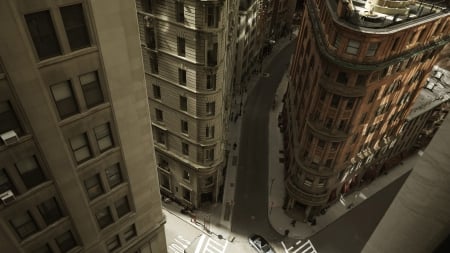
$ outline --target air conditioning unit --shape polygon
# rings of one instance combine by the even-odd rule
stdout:
[[[11,130],[4,133],[0,134],[0,137],[2,140],[6,145],[10,145],[15,144],[18,140],[19,139],[15,131],[13,130]]]
[[[10,190],[7,191],[0,194],[0,198],[4,205],[8,205],[10,203],[15,200],[15,196],[13,192]]]

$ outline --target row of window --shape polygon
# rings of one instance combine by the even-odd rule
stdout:
[[[27,190],[29,190],[42,183],[46,181],[47,179],[42,169],[35,156],[31,156],[23,159],[15,163],[16,170],[11,169],[9,170],[2,168],[0,170],[0,192],[4,192],[10,190],[15,194],[19,194]],[[14,181],[10,179],[13,179],[9,176],[12,175],[14,179]],[[19,177],[15,176],[18,173]]]
[[[123,196],[114,202],[114,204],[110,206],[105,206],[101,208],[97,208],[95,212],[95,216],[97,221],[97,223],[100,229],[103,229],[112,224],[127,214],[131,212],[130,204],[129,204],[127,196]]]
[[[69,139],[69,144],[74,158],[77,163],[80,164],[92,158],[93,158],[93,154],[91,146],[89,140],[87,132],[83,132],[85,133],[80,134]],[[114,142],[109,122],[93,128],[94,135],[97,146],[100,153],[102,153],[114,147]]]
[[[53,21],[58,20],[58,15],[52,15],[49,10],[47,10],[24,15],[38,58],[43,60],[60,55],[62,54],[61,45],[57,37],[62,37],[62,34],[56,33]],[[73,5],[61,7],[60,6],[59,11],[62,18],[62,22],[64,26],[66,37],[71,50],[74,51],[91,46],[90,39],[86,23],[82,5],[80,4]]]
[[[36,222],[36,218],[41,219],[45,222],[46,226],[49,226],[63,217],[63,214],[57,200],[53,197],[39,204],[36,208],[39,212],[35,212],[34,208],[21,213],[17,214],[9,220],[9,223],[19,238],[23,240],[33,235],[46,227],[42,227]]]
[[[205,111],[207,116],[214,116],[215,114],[215,102],[207,102],[205,105]],[[186,112],[188,112],[188,102],[187,97],[183,96],[180,96],[179,99],[179,110]],[[156,120],[160,122],[161,124],[164,120],[163,113],[163,111],[159,109],[155,109],[155,114]]]
[[[56,246],[59,250],[62,253],[68,252],[72,250],[71,249],[75,248],[78,244],[71,231],[72,230],[69,230],[65,232],[54,238]],[[54,251],[50,245],[51,244],[53,244],[53,242],[46,243],[42,246],[33,250],[32,252],[35,253],[53,253]]]
[[[86,192],[89,199],[92,200],[112,189],[124,182],[124,178],[122,174],[121,168],[119,162],[106,168],[105,170],[87,178],[83,181]]]
[[[112,237],[105,242],[108,252],[113,252],[120,248],[123,245],[131,240],[137,236],[137,232],[134,224],[131,225],[126,227],[123,231],[123,232]]]

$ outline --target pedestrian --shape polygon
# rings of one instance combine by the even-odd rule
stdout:
[[[296,224],[296,220],[294,218],[291,223],[291,224],[294,228]]]

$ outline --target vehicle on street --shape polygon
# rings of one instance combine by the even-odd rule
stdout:
[[[250,245],[255,249],[256,249],[258,253],[275,253],[274,249],[270,246],[270,245],[262,236],[254,234],[253,234],[249,236],[248,240]]]

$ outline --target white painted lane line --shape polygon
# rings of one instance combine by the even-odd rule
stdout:
[[[183,247],[184,249],[188,247],[190,245],[188,244],[184,244],[183,241],[181,241],[176,238],[173,240],[178,243],[177,244]]]
[[[203,233],[196,248],[195,253],[200,253],[201,248],[203,245],[205,239],[205,235]]]

